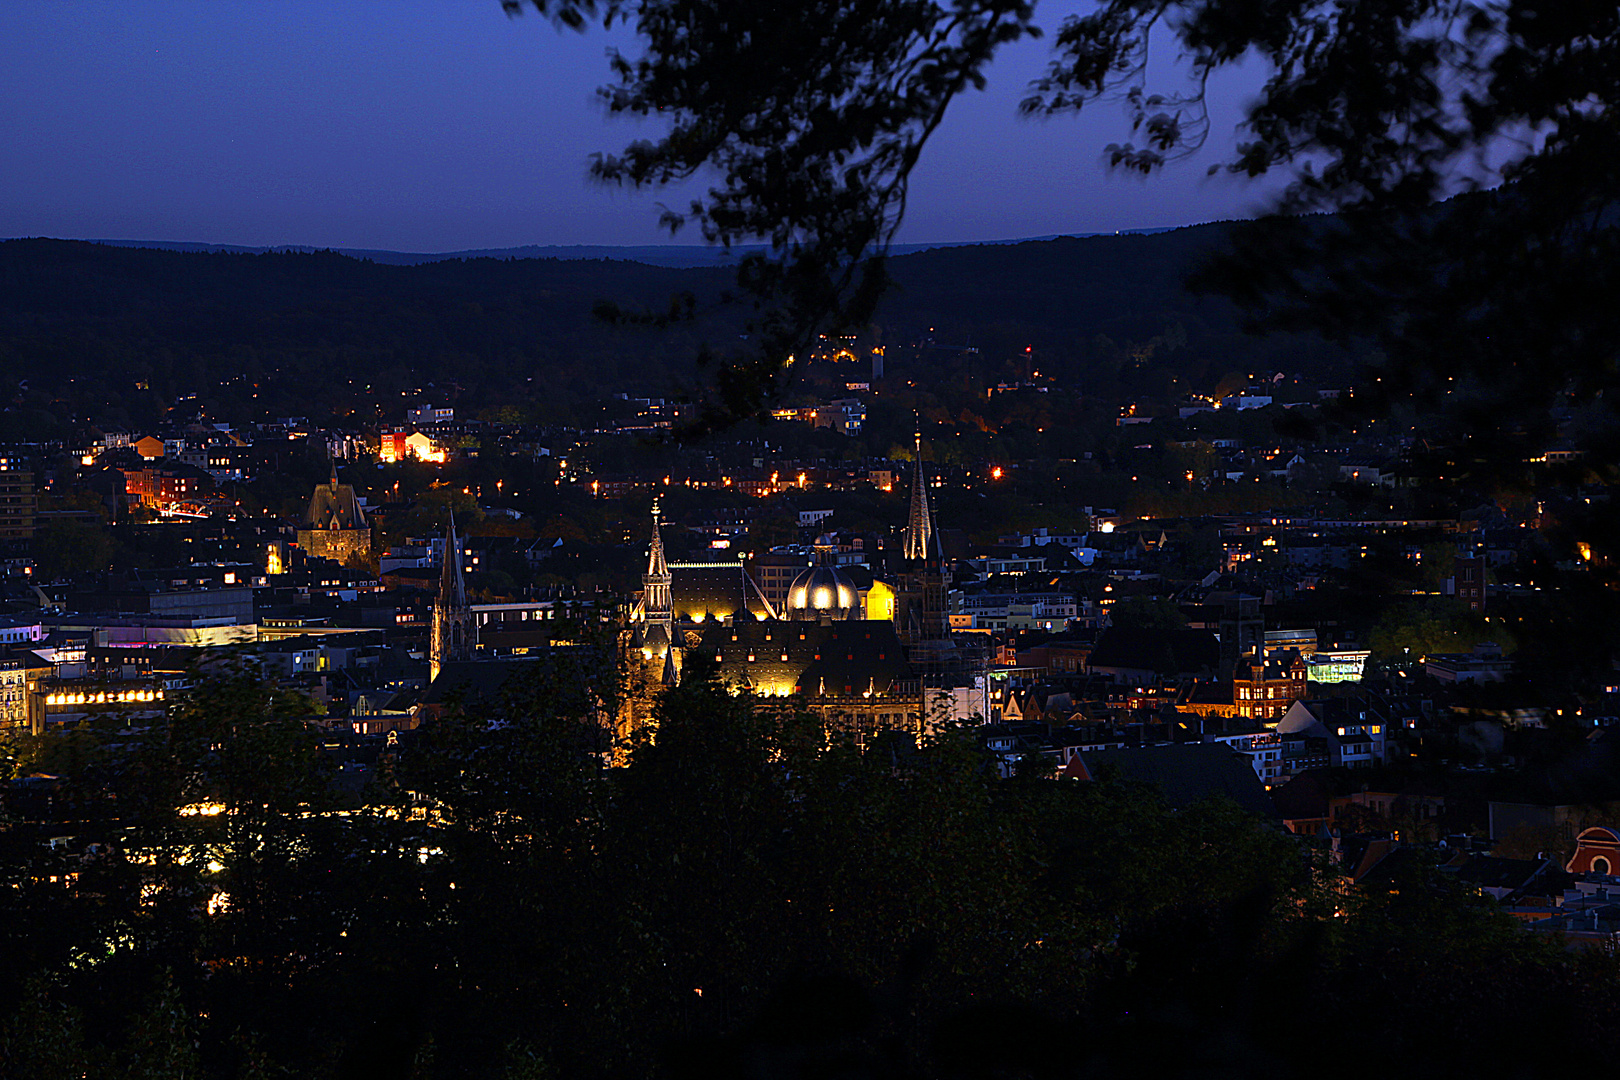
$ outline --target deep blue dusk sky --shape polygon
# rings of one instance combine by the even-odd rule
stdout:
[[[656,202],[683,203],[680,193],[626,194],[586,180],[588,157],[657,131],[603,114],[592,93],[607,77],[604,33],[560,33],[539,17],[506,18],[497,0],[118,0],[4,0],[0,14],[0,235],[173,240],[252,245],[291,244],[429,251],[542,244],[646,244],[668,240],[656,225]],[[1013,114],[1025,84],[1045,63],[1047,45],[1038,41],[1005,53],[992,71],[990,89],[958,101],[915,171],[904,243],[988,240],[1185,224],[1244,214],[1258,205],[1262,192],[1237,180],[1204,177],[1220,143],[1229,146],[1247,71],[1221,88],[1214,136],[1202,156],[1150,181],[1109,175],[1101,164],[1101,147],[1126,135],[1118,109],[1104,106],[1086,118],[1028,123]],[[1042,4],[1042,22],[1050,29],[1075,0]]]

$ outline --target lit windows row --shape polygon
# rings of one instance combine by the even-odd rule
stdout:
[[[164,699],[163,690],[152,690],[148,689],[106,692],[68,692],[48,694],[45,702],[49,706],[91,704],[114,704],[159,701]]]

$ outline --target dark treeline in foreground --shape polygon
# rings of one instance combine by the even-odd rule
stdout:
[[[244,679],[216,675],[149,732],[82,733],[57,763],[78,777],[77,825],[42,831],[19,821],[6,830],[0,906],[0,1074],[21,1077],[1119,1076],[1537,1075],[1620,1046],[1620,973],[1612,956],[1568,954],[1521,933],[1489,903],[1415,867],[1390,890],[1352,895],[1339,888],[1321,853],[1223,803],[1169,811],[1153,791],[1110,780],[995,779],[969,741],[948,733],[926,747],[828,748],[812,723],[725,694],[691,664],[685,685],[662,698],[656,738],[640,737],[620,768],[602,768],[588,673],[559,658],[498,709],[502,724],[454,710],[384,757],[363,805],[343,801],[296,701]]]

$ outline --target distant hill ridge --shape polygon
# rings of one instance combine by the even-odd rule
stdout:
[[[574,416],[587,403],[627,391],[663,396],[702,379],[694,361],[707,348],[727,348],[744,330],[750,306],[720,301],[734,281],[727,267],[651,265],[625,257],[632,249],[511,249],[486,255],[468,251],[389,263],[365,253],[278,249],[260,252],[207,245],[158,248],[25,238],[0,242],[0,392],[24,380],[40,404],[135,427],[150,427],[176,399],[194,394],[210,416],[299,415],[328,408],[349,416],[356,392],[367,388],[406,399],[427,384],[453,380],[468,401],[505,401],[521,390],[536,415]],[[1092,394],[1163,393],[1171,386],[1201,386],[1232,370],[1304,370],[1325,357],[1319,346],[1278,335],[1258,340],[1244,335],[1229,302],[1189,294],[1182,284],[1188,270],[1225,241],[1230,225],[1212,224],[1159,232],[934,247],[892,259],[894,286],[876,313],[875,339],[909,350],[921,378],[1009,379],[1033,356],[1043,376]],[[626,310],[665,311],[680,293],[695,297],[700,318],[657,329],[601,321],[593,313],[606,301]],[[569,250],[571,257],[518,254]]]
[[[441,348],[461,353],[477,341],[492,349],[533,348],[535,327],[597,335],[591,309],[601,301],[660,311],[678,291],[712,301],[731,285],[731,274],[705,249],[600,249],[614,257],[591,258],[585,249],[509,249],[487,256],[471,252],[384,260],[326,249],[242,249],[213,245],[174,245],[166,249],[49,239],[0,240],[0,337],[24,328],[125,338],[134,330],[150,345],[153,332],[179,343],[202,335],[220,349],[252,339],[269,348],[294,347],[316,336],[334,347],[341,339],[369,352],[386,336],[392,351],[415,359]],[[1185,322],[1193,337],[1236,330],[1235,315],[1224,302],[1191,296],[1181,285],[1186,272],[1227,235],[1228,224],[1211,224],[1158,232],[942,246],[896,256],[890,264],[895,286],[879,307],[878,324],[911,338],[934,327],[949,340],[981,343],[992,327],[1050,350],[1077,334],[1146,341],[1172,321]],[[657,265],[623,257],[640,250],[711,257],[699,266]],[[711,310],[715,323],[701,333],[714,338],[747,316],[741,305]],[[526,250],[568,250],[573,256],[515,256]]]
[[[740,245],[728,251],[712,245],[530,245],[493,249],[470,249],[433,253],[372,249],[294,245],[251,246],[179,241],[89,239],[83,242],[119,247],[205,253],[260,254],[274,252],[311,253],[328,249],[350,257],[390,265],[414,265],[451,260],[480,258],[507,259],[620,260],[672,268],[689,268],[730,264],[740,256],[767,249],[761,245]],[[1054,239],[1112,235],[1149,235],[1172,230],[1168,228],[1143,228],[1104,233],[1063,234],[995,241],[953,241],[929,244],[896,244],[890,254],[897,256],[941,248],[993,246]]]

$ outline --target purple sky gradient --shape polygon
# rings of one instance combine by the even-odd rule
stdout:
[[[604,115],[593,93],[608,78],[604,52],[611,43],[635,51],[629,35],[559,33],[539,17],[506,18],[497,0],[393,0],[389,3],[285,0],[4,0],[0,19],[0,235],[170,240],[251,245],[294,244],[429,251],[559,244],[650,244],[669,240],[656,223],[658,202],[685,205],[682,192],[635,193],[603,188],[585,178],[590,154],[655,134],[657,129]],[[1002,55],[986,92],[957,101],[915,170],[903,243],[973,241],[1186,224],[1252,213],[1265,193],[1253,184],[1204,174],[1231,140],[1243,96],[1260,82],[1258,70],[1235,72],[1216,85],[1214,135],[1201,156],[1148,180],[1108,174],[1101,147],[1127,136],[1119,109],[1104,105],[1085,117],[1030,123],[1013,114],[1026,83],[1046,62],[1048,44],[1033,41]],[[1050,29],[1078,0],[1042,5],[1042,22]]]

